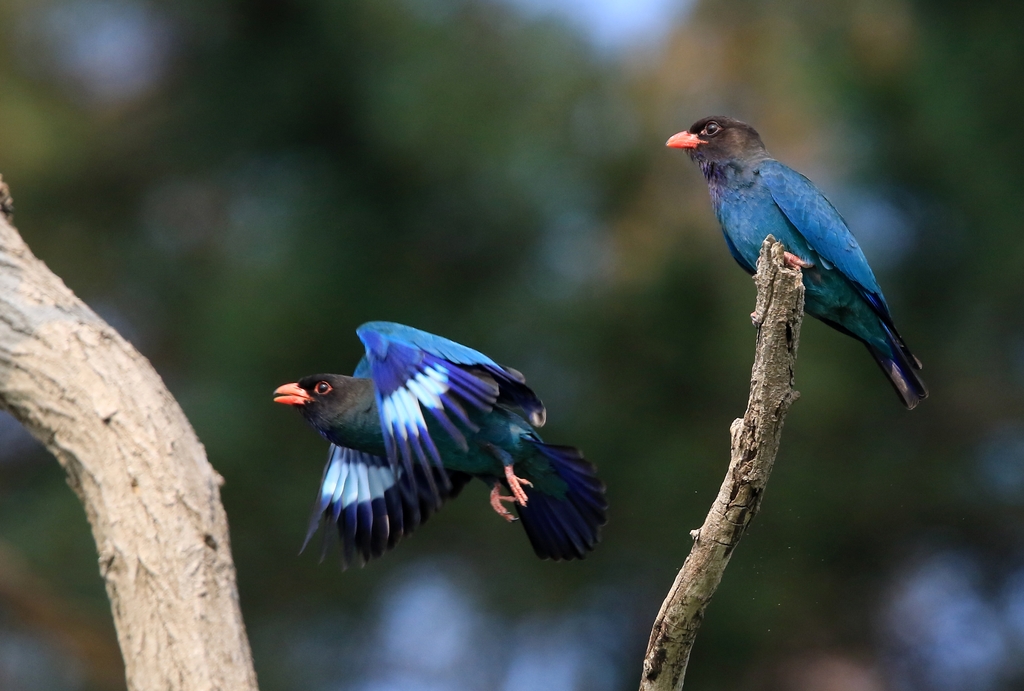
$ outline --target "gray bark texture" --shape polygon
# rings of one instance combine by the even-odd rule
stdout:
[[[757,291],[756,310],[751,316],[758,329],[748,406],[744,418],[735,420],[731,426],[731,459],[724,481],[702,527],[692,532],[694,544],[658,614],[652,630],[640,684],[640,691],[674,691],[681,690],[691,650],[706,608],[718,586],[734,549],[758,510],[779,447],[784,419],[789,407],[800,396],[792,387],[804,301],[804,289],[800,270],[786,267],[783,246],[769,236],[762,245],[755,280]]]
[[[77,297],[29,249],[10,222],[10,197],[0,180],[0,407],[14,415],[57,459],[66,471],[68,483],[81,499],[97,545],[100,571],[109,597],[130,691],[247,691],[258,687],[240,609],[226,517],[218,491],[223,481],[207,461],[205,451],[185,415],[149,362]]]

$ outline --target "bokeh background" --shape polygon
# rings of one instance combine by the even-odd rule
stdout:
[[[792,409],[763,510],[733,560],[697,640],[686,687],[709,691],[995,691],[1024,688],[1024,171],[1024,88],[1024,3],[947,0],[212,0],[5,0],[0,6],[0,171],[13,190],[18,227],[37,255],[153,361],[183,406],[222,475],[242,600],[263,691],[617,690],[635,688],[651,623],[728,464],[728,424],[744,410],[754,338],[752,281],[728,257],[697,168],[663,141],[701,116],[723,112],[754,123],[775,156],[813,177],[845,215],[875,268],[904,335],[922,360],[933,397],[908,414],[862,347],[813,321],[805,323],[796,379],[803,396]],[[297,553],[327,449],[296,414],[270,402],[275,386],[315,371],[349,372],[362,352],[353,328],[369,318],[400,321],[451,337],[523,371],[550,408],[546,440],[581,446],[607,481],[612,516],[599,549],[583,563],[539,562],[521,533],[491,513],[479,483],[384,558],[359,571]],[[56,463],[8,416],[0,419],[0,690],[108,691],[125,687],[110,617],[85,516]]]

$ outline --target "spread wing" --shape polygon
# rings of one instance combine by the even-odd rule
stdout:
[[[770,160],[760,165],[760,173],[776,204],[809,245],[824,261],[823,269],[836,268],[851,281],[879,314],[888,320],[889,311],[881,290],[862,250],[840,214],[809,179],[778,161]]]
[[[388,322],[368,322],[357,329],[357,334],[366,347],[366,356],[356,369],[357,376],[369,376],[374,383],[386,450],[392,468],[402,468],[411,475],[414,463],[418,464],[433,495],[441,500],[430,465],[442,467],[442,460],[436,444],[428,429],[424,409],[457,445],[468,449],[464,430],[476,431],[469,410],[488,412],[498,403],[510,403],[521,407],[535,426],[543,425],[545,417],[544,405],[526,384],[521,374],[498,364],[483,354],[449,340],[409,327]],[[443,489],[448,490],[448,477],[444,474],[440,478]]]
[[[394,547],[402,537],[410,534],[436,510],[435,498],[428,493],[419,467],[411,477],[402,469],[393,469],[385,458],[332,444],[303,546],[303,551],[319,527],[325,525],[321,549],[321,560],[325,556],[329,545],[330,524],[336,524],[342,547],[342,566],[346,569],[357,557],[362,565]],[[471,477],[465,474],[431,467],[435,484],[443,473],[448,490],[441,496],[443,501],[453,498]]]

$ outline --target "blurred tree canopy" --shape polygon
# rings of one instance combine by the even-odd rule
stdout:
[[[743,410],[752,352],[752,284],[727,255],[698,170],[662,142],[701,116],[721,111],[755,124],[773,155],[814,178],[843,212],[874,266],[905,337],[924,362],[932,397],[911,414],[904,411],[862,347],[816,323],[806,323],[796,379],[803,396],[791,411],[771,489],[709,612],[688,672],[693,689],[823,689],[922,689],[1011,689],[1023,683],[1024,621],[1024,281],[1020,276],[1024,130],[1016,126],[1024,93],[1024,7],[1019,3],[704,0],[675,12],[676,27],[663,41],[609,53],[555,17],[526,18],[498,0],[276,0],[163,3],[134,0],[18,0],[0,5],[0,172],[12,188],[20,230],[38,256],[152,360],[187,412],[222,475],[245,613],[263,689],[388,688],[379,671],[395,660],[367,655],[413,582],[435,584],[444,608],[471,607],[491,638],[467,654],[483,667],[450,688],[532,688],[501,666],[551,631],[590,650],[609,650],[603,668],[587,658],[554,689],[634,687],[649,626],[727,467],[729,422]],[[323,441],[270,399],[275,386],[316,371],[349,372],[362,352],[353,329],[368,319],[391,319],[450,336],[524,372],[550,409],[546,440],[583,447],[610,488],[611,520],[596,554],[579,564],[537,562],[521,532],[490,515],[484,487],[474,487],[383,560],[345,574],[310,554],[295,558],[326,451]],[[0,536],[43,578],[113,635],[85,519],[59,468],[6,425],[0,463]],[[0,654],[22,626],[0,601]],[[609,632],[600,640],[579,633],[596,611]]]

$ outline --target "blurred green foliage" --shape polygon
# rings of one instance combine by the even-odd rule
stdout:
[[[24,1],[0,6],[0,171],[12,188],[20,230],[37,255],[149,356],[185,409],[222,476],[242,597],[264,690],[295,688],[282,633],[334,619],[358,629],[398,572],[440,554],[474,576],[486,607],[503,616],[570,609],[608,588],[629,613],[617,676],[623,689],[634,685],[649,625],[716,491],[728,459],[728,425],[744,408],[752,351],[752,284],[727,256],[697,169],[662,142],[703,115],[722,111],[754,123],[775,156],[815,178],[846,215],[874,264],[905,338],[924,362],[933,397],[907,414],[862,347],[816,323],[805,323],[796,378],[803,397],[792,409],[768,498],[710,608],[690,666],[689,689],[811,689],[814,670],[838,660],[870,679],[939,689],[924,672],[906,672],[886,614],[904,579],[927,554],[953,552],[974,564],[993,611],[1001,583],[1022,564],[1024,333],[1022,129],[1016,125],[1024,96],[1024,6],[1016,3],[707,0],[696,5],[663,44],[609,56],[556,20],[523,20],[512,9],[486,0],[273,0],[148,5],[153,84],[118,97],[47,61],[54,6]],[[548,441],[578,445],[597,463],[609,488],[612,515],[601,547],[582,564],[537,562],[520,531],[489,514],[484,487],[473,487],[394,552],[364,569],[344,573],[309,554],[295,557],[325,455],[325,444],[270,398],[275,386],[315,371],[348,372],[361,354],[353,329],[368,319],[392,319],[448,336],[523,371],[549,407]],[[18,547],[39,574],[102,621],[109,619],[86,522],[57,465],[36,454],[0,463],[0,537]],[[1020,668],[993,676],[968,688],[1015,688]]]

